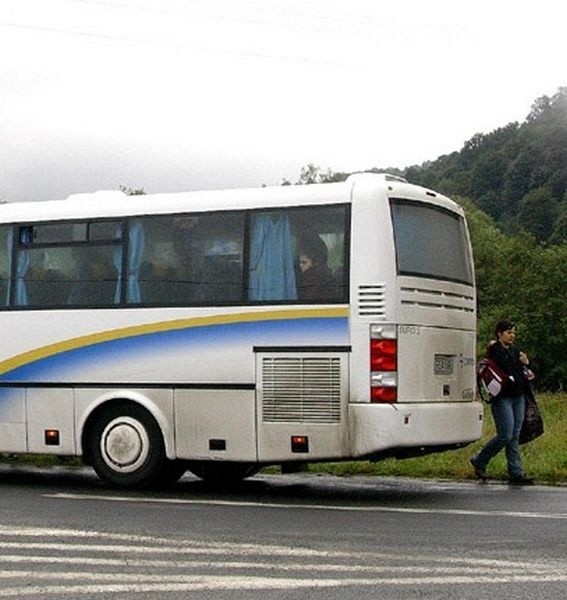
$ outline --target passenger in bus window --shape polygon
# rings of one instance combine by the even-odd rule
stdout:
[[[300,245],[299,260],[298,289],[299,300],[311,300],[328,299],[331,294],[331,289],[333,285],[333,276],[331,271],[327,265],[328,253],[327,247],[318,235],[303,240]]]

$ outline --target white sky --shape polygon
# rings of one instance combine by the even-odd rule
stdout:
[[[0,0],[0,199],[9,201],[63,198],[72,193],[125,186],[155,192],[280,184],[284,177],[296,181],[301,166],[309,162],[336,171],[353,171],[376,167],[407,167],[460,149],[470,136],[525,119],[534,100],[567,84],[567,26],[560,0],[485,0],[103,0]]]

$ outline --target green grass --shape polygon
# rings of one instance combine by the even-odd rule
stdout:
[[[40,467],[63,466],[76,467],[84,465],[79,457],[67,456],[48,455],[38,454],[18,454],[6,453],[4,454],[0,454],[0,462],[4,463],[13,464],[28,465]]]
[[[334,463],[310,465],[308,471],[330,473],[341,476],[358,475],[393,476],[463,480],[475,478],[468,460],[484,443],[494,435],[494,427],[489,407],[485,405],[485,419],[484,434],[481,440],[458,451],[452,451],[404,460],[388,459],[377,463],[361,462]],[[558,484],[567,484],[567,393],[560,394],[537,394],[537,400],[544,419],[545,431],[544,435],[530,443],[521,446],[525,471],[537,479],[537,483]],[[489,478],[506,480],[507,476],[505,454],[502,452],[490,462],[488,472]]]

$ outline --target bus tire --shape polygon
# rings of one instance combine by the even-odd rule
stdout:
[[[257,465],[248,463],[206,461],[190,462],[188,468],[196,476],[208,483],[217,486],[229,486],[237,483],[248,477],[251,477],[259,471],[261,467]]]
[[[112,485],[120,487],[145,487],[158,482],[160,474],[167,463],[163,439],[160,428],[151,414],[142,406],[129,402],[120,402],[105,408],[96,416],[87,436],[87,450],[91,465],[102,480]]]

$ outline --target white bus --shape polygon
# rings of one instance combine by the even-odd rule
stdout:
[[[0,452],[79,456],[107,482],[119,486],[138,486],[176,480],[188,469],[204,479],[226,481],[244,478],[266,465],[292,466],[312,462],[406,457],[460,447],[481,437],[483,407],[474,398],[475,294],[472,252],[462,209],[448,198],[389,175],[359,174],[342,183],[135,196],[107,192],[70,196],[68,200],[0,205]]]

